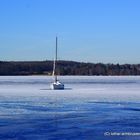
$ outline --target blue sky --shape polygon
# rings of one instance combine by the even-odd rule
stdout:
[[[54,59],[55,36],[57,35],[59,40],[58,44],[59,46],[59,59],[67,60],[71,60],[98,63],[96,62],[111,63],[140,63],[140,54],[139,56],[140,48],[140,0],[0,0],[0,60],[39,60]]]

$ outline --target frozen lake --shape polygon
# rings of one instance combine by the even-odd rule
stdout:
[[[140,140],[140,76],[70,76],[58,77],[65,85],[66,89],[58,91],[50,90],[49,86],[52,80],[52,77],[42,76],[1,76],[0,79],[0,139],[5,140],[109,140],[107,139],[116,140]]]

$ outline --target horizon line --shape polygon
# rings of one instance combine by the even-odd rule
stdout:
[[[98,64],[111,64],[118,65],[116,64],[123,65],[139,65],[140,63],[121,63],[117,62],[119,63],[107,62],[108,63],[100,62],[93,62],[85,61],[71,60],[67,60],[61,59],[57,61],[64,61],[71,62],[84,63]],[[0,62],[42,62],[49,61],[53,61],[55,60],[47,59],[45,60],[0,60]]]

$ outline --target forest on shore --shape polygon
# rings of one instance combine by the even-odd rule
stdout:
[[[62,61],[62,60],[57,62],[57,71],[58,75],[113,75],[140,75],[140,64],[122,64],[124,65],[116,64],[111,64],[95,63],[89,63],[70,61]],[[0,61],[0,74],[1,76],[8,75],[51,75],[52,73],[53,65],[53,61],[49,61],[50,60],[46,61]]]

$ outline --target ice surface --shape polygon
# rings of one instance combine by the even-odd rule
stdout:
[[[65,90],[50,90],[49,85],[53,81],[52,77],[46,76],[1,76],[0,79],[0,139],[25,139],[29,140],[58,139],[77,139],[81,140],[90,139],[88,140],[97,139],[107,140],[110,137],[104,136],[104,132],[140,132],[140,114],[139,116],[140,108],[140,76],[65,76],[59,77],[60,81],[64,83],[66,88]],[[115,136],[111,139],[116,140],[123,140],[124,137]],[[136,137],[126,136],[125,138],[128,140],[132,139],[133,140],[140,138],[140,137]]]
[[[35,96],[44,96],[49,98],[53,97],[66,98],[70,99],[71,98],[78,98],[96,100],[105,100],[105,99],[109,101],[123,101],[121,100],[128,101],[139,101],[140,97],[140,77],[138,76],[98,76],[69,76],[59,77],[59,78],[65,85],[66,89],[64,90],[56,91],[58,90],[50,90],[50,84],[52,81],[52,77],[42,76],[6,76],[4,77],[0,77],[0,96],[10,96],[14,97],[15,96],[28,96],[26,97]]]

